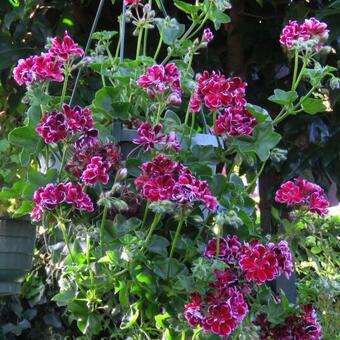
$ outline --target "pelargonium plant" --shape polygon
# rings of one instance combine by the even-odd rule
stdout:
[[[319,89],[336,78],[331,67],[319,64],[319,55],[328,51],[327,43],[328,31],[326,23],[310,18],[301,23],[290,21],[278,39],[293,64],[291,89],[275,89],[269,100],[278,106],[272,113],[247,101],[247,83],[239,77],[224,74],[218,70],[194,73],[192,59],[214,39],[214,32],[231,19],[225,12],[231,7],[228,1],[204,0],[193,5],[175,0],[175,5],[192,19],[191,27],[186,27],[173,18],[163,17],[159,8],[150,1],[125,1],[117,41],[114,32],[97,32],[91,37],[95,42],[91,51],[84,51],[68,34],[50,39],[43,53],[19,61],[13,72],[15,82],[28,90],[24,101],[30,104],[24,126],[11,131],[9,142],[22,148],[21,161],[30,181],[21,180],[16,186],[21,188],[23,203],[17,214],[31,214],[32,221],[38,224],[46,235],[46,251],[52,252],[61,292],[52,299],[64,307],[70,323],[76,324],[80,332],[89,337],[168,339],[203,337],[212,333],[223,338],[237,336],[243,330],[256,330],[262,339],[321,339],[321,330],[312,307],[303,305],[300,309],[287,301],[283,292],[272,291],[268,286],[280,278],[289,279],[294,271],[294,257],[289,238],[283,234],[262,236],[258,225],[256,204],[251,195],[264,168],[277,153],[281,136],[276,130],[278,124],[290,116],[323,112],[325,108]],[[277,183],[275,202],[302,214],[314,213],[325,217],[329,203],[324,190],[313,182],[298,177],[284,183]],[[83,81],[94,74],[99,84],[90,104],[80,96],[75,74],[83,70]],[[131,25],[136,39],[135,55],[124,56],[125,25]],[[150,30],[158,31],[159,42],[154,52],[148,46]],[[127,152],[120,136],[125,131],[133,135]],[[114,123],[122,127],[120,133],[111,132]],[[274,321],[272,310],[281,311]],[[299,88],[302,81],[307,92]],[[59,246],[48,244],[54,239]]]

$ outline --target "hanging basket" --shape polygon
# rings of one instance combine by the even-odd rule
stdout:
[[[0,219],[0,295],[12,295],[19,294],[21,283],[26,275],[31,269],[36,233],[36,227],[32,225],[29,221],[10,219]]]

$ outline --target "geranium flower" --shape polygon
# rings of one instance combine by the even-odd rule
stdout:
[[[86,185],[94,185],[97,183],[107,184],[109,180],[108,170],[109,171],[111,167],[111,165],[108,161],[104,161],[102,157],[96,156],[91,158],[91,161],[87,165],[83,173],[82,174],[81,178]]]
[[[83,49],[78,47],[78,44],[74,42],[70,36],[68,34],[66,30],[64,33],[64,37],[62,38],[58,37],[54,37],[52,40],[52,46],[49,50],[49,53],[55,57],[56,57],[64,61],[70,60],[70,59],[83,56],[84,55],[84,51]]]

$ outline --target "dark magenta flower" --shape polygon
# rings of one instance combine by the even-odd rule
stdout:
[[[111,165],[108,161],[104,161],[103,158],[99,156],[94,156],[96,157],[92,157],[90,161],[87,165],[81,177],[82,181],[87,185],[94,185],[97,183],[107,184],[109,180],[108,170],[109,171],[111,167]]]
[[[82,191],[82,187],[79,183],[75,184],[71,183],[61,183],[57,184],[49,183],[45,187],[41,187],[34,193],[33,200],[36,204],[31,214],[33,221],[39,221],[42,217],[45,210],[52,211],[56,209],[60,205],[66,203],[74,205],[78,210],[85,210],[89,212],[93,211],[93,204],[90,199],[88,195]]]
[[[306,47],[308,43],[313,50],[319,50],[325,40],[327,40],[329,34],[329,30],[327,28],[327,24],[321,22],[315,18],[311,18],[309,19],[305,19],[304,23],[299,24],[295,21],[289,21],[288,25],[283,28],[282,33],[280,37],[280,43],[284,46],[289,49],[299,48],[299,44],[300,45],[304,43]]]
[[[284,274],[287,279],[289,279],[291,275],[294,271],[294,266],[292,253],[291,252],[287,241],[280,241],[280,242],[276,244],[270,243],[268,244],[268,248],[273,252],[274,252],[277,260],[278,266],[278,275]]]
[[[278,275],[278,261],[275,253],[263,245],[261,244],[257,244],[254,246],[249,246],[247,250],[242,255],[239,263],[241,268],[245,272],[245,276],[247,280],[253,280],[260,285],[266,282],[275,279]]]
[[[193,112],[198,112],[203,104],[212,111],[214,111],[231,106],[243,106],[247,103],[244,97],[247,84],[237,77],[231,78],[227,78],[223,75],[214,71],[210,74],[208,71],[204,71],[202,75],[198,79],[197,87],[193,96],[190,102],[190,110]]]
[[[45,113],[36,128],[36,132],[43,138],[46,144],[53,144],[57,143],[62,140],[64,140],[67,136],[67,131],[65,115],[61,112],[53,111]]]
[[[49,53],[55,57],[59,58],[61,60],[66,61],[74,58],[83,56],[84,55],[84,51],[83,49],[78,47],[78,43],[77,45],[68,34],[66,30],[63,38],[58,37],[54,37],[52,40],[52,46],[49,50]]]
[[[94,122],[93,123],[92,113],[90,109],[86,108],[82,108],[78,105],[72,108],[69,106],[65,104],[64,106],[63,104],[63,111],[66,118],[66,120],[67,124],[66,124],[68,132],[72,135],[73,135],[79,132],[85,132],[93,128]]]
[[[328,213],[329,202],[324,194],[324,190],[319,186],[306,180],[306,179],[297,178],[293,181],[289,181],[281,185],[280,189],[276,193],[275,198],[276,202],[287,204],[288,206],[297,205],[304,205],[306,209],[313,213],[317,214],[323,217]]]
[[[257,123],[256,119],[242,106],[232,106],[234,107],[229,107],[224,110],[224,114],[218,116],[216,123],[216,131],[218,135],[235,136],[247,136],[252,134],[253,130]]]

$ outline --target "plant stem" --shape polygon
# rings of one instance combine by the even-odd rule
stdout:
[[[68,146],[67,142],[64,147],[64,150],[62,156],[61,163],[58,175],[58,181],[60,181],[62,172],[65,164],[66,159],[66,155],[68,147]]]
[[[261,166],[260,169],[252,180],[248,186],[247,191],[249,193],[251,191],[252,187],[256,182],[258,178],[259,178],[263,171],[265,167],[266,163],[266,161],[264,161]]]
[[[143,33],[143,28],[140,28],[138,34],[137,45],[136,54],[136,58],[137,60],[140,54],[141,46],[141,45]]]
[[[65,100],[67,90],[68,82],[70,74],[69,64],[67,62],[65,65],[65,74],[63,86],[61,95],[60,104],[61,109],[63,105]]]
[[[305,57],[303,60],[303,64],[299,74],[296,80],[292,85],[292,90],[296,90],[296,89],[298,86],[300,82],[303,75],[303,73],[307,65],[308,61]]]
[[[222,150],[222,146],[220,142],[220,140],[217,133],[216,121],[217,117],[217,111],[214,111],[213,114],[213,126],[215,134],[219,149],[220,149]]]
[[[156,60],[158,56],[161,49],[161,48],[163,41],[163,37],[161,33],[159,40],[156,51],[155,52],[153,59]]]
[[[143,229],[145,225],[147,219],[149,208],[150,203],[147,199],[147,202],[145,208],[142,222],[141,229]]]
[[[194,112],[192,112],[192,117],[190,130],[189,135],[189,145],[188,147],[190,150],[192,142],[192,137],[195,123],[195,119],[196,113]]]
[[[148,244],[151,238],[153,233],[159,222],[161,218],[161,214],[160,213],[156,213],[154,217],[154,219],[151,226],[149,231],[145,240],[145,247]]]
[[[104,249],[105,251],[104,242],[104,237],[105,223],[107,215],[108,209],[107,207],[104,207],[103,212],[103,214],[100,226],[100,242],[101,256],[104,256]]]
[[[294,67],[293,76],[292,85],[291,89],[293,90],[294,89],[294,85],[296,82],[297,73],[298,69],[298,49],[296,49],[295,52],[294,63]]]
[[[60,226],[66,246],[68,250],[70,256],[73,262],[75,262],[73,257],[72,253],[68,236],[65,224],[60,220],[58,220],[58,222]]]
[[[163,106],[159,103],[158,108],[156,119],[156,121],[155,125],[157,125],[159,122],[161,115],[161,114],[163,110]]]
[[[86,238],[86,256],[87,264],[90,275],[91,284],[91,288],[95,287],[94,286],[94,277],[93,272],[90,266],[90,237],[87,233]]]
[[[177,243],[180,235],[181,229],[183,225],[184,221],[185,223],[185,218],[184,214],[182,214],[178,224],[177,227],[175,235],[173,240],[172,245],[170,252],[169,258],[170,260],[173,256],[176,246]]]

